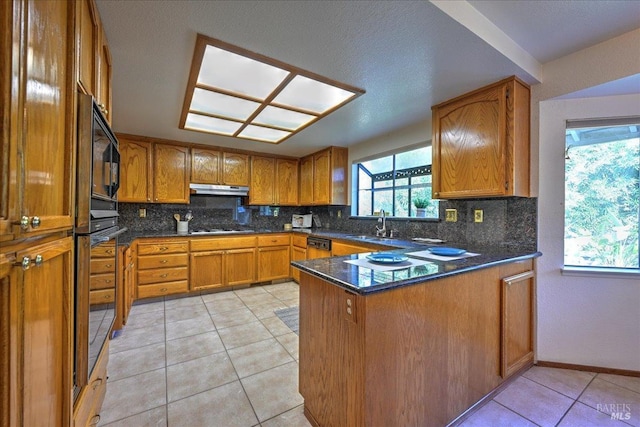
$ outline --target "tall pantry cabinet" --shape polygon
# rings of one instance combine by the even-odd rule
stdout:
[[[0,196],[0,426],[69,426],[72,418],[73,309],[74,249],[71,234],[74,217],[75,141],[75,123],[74,2],[25,0],[0,1],[0,21],[3,29],[0,50],[0,108],[2,115],[0,162],[1,187]]]

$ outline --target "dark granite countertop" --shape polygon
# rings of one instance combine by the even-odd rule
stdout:
[[[390,271],[378,271],[344,262],[365,258],[367,254],[355,254],[347,256],[298,261],[291,262],[293,266],[345,289],[361,294],[367,294],[424,282],[480,269],[541,256],[540,252],[529,250],[515,249],[511,247],[493,246],[465,246],[447,242],[447,246],[463,247],[469,251],[480,255],[455,260],[439,261],[407,255],[411,258],[425,260],[427,264]],[[424,250],[433,245],[420,245],[386,252],[402,254]]]

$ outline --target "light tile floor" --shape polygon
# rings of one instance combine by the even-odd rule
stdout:
[[[302,398],[298,392],[298,337],[274,314],[274,310],[298,305],[299,287],[294,281],[211,294],[134,305],[122,334],[111,341],[107,392],[101,413],[100,427],[168,427],[251,427],[305,427],[310,425],[302,413]],[[461,426],[580,426],[640,426],[640,378],[540,367],[533,367],[463,422]],[[623,420],[612,420],[611,411],[616,411]]]

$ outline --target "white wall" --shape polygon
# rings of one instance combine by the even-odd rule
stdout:
[[[564,220],[564,144],[565,120],[573,118],[586,118],[640,115],[640,99],[637,88],[631,91],[634,95],[582,99],[558,100],[558,97],[640,73],[640,60],[637,53],[640,42],[640,30],[636,30],[544,65],[543,83],[532,87],[531,143],[532,147],[532,182],[538,183],[538,248],[544,254],[538,261],[537,360],[640,371],[640,279],[562,276]]]
[[[538,263],[538,337],[537,360],[634,370],[640,370],[640,276],[633,278],[615,278],[562,276],[561,271],[563,264],[564,191],[564,157],[565,123],[566,119],[599,118],[621,116],[640,115],[640,95],[626,95],[611,97],[545,101],[540,103],[540,191],[538,207],[539,249],[543,254]]]

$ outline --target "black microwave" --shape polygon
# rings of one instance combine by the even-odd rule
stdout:
[[[76,232],[85,233],[96,231],[115,225],[117,216],[117,195],[120,179],[120,156],[117,139],[92,96],[78,93],[77,167],[76,188],[76,203],[77,207],[76,224]]]

